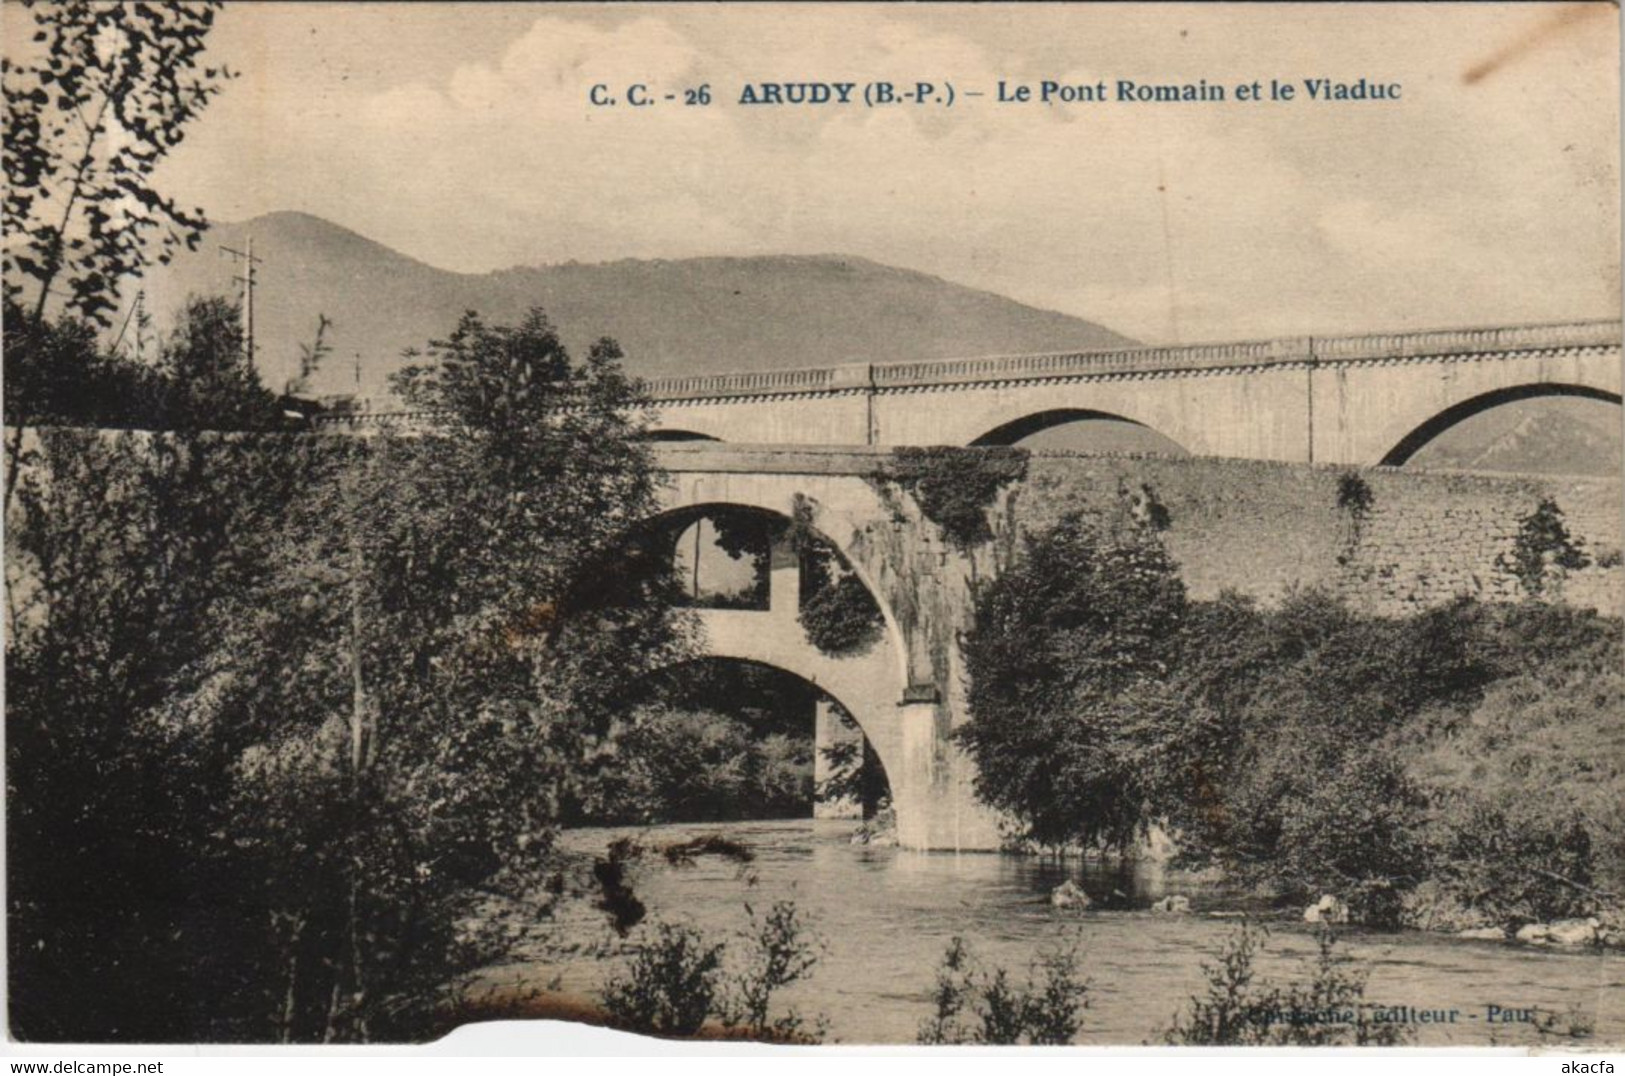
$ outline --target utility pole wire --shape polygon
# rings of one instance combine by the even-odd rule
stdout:
[[[241,251],[222,245],[219,249],[232,257],[234,267],[242,266],[241,275],[236,275],[232,278],[243,286],[242,316],[243,320],[243,343],[244,355],[251,369],[254,364],[255,346],[254,301],[257,278],[256,264],[262,264],[263,260],[253,254],[253,240],[251,234],[246,238],[245,249]]]
[[[145,291],[140,289],[112,345],[112,351],[117,352],[131,323],[138,315],[141,310]],[[138,330],[136,356],[137,360],[141,359],[139,343],[139,332]]]

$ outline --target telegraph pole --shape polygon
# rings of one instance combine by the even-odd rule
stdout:
[[[220,250],[231,256],[235,267],[240,267],[240,274],[232,278],[242,286],[243,349],[245,358],[252,369],[254,362],[255,345],[254,302],[257,274],[256,265],[264,261],[253,254],[253,241],[251,235],[246,238],[245,249],[241,251],[221,245]]]

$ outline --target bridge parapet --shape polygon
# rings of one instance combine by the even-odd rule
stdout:
[[[1621,323],[1614,319],[1534,325],[1323,336],[1295,336],[1258,340],[850,365],[837,367],[651,379],[644,384],[656,402],[765,396],[873,389],[877,391],[968,384],[1029,381],[1110,375],[1246,370],[1285,365],[1307,365],[1388,359],[1409,359],[1621,346]]]
[[[1174,371],[1219,368],[1247,368],[1309,360],[1309,337],[1291,337],[1268,340],[1028,355],[1015,355],[888,364],[875,367],[875,382],[878,387],[901,387],[1058,378],[1125,372]]]
[[[383,430],[422,431],[443,425],[446,413],[433,410],[396,410],[374,409],[370,398],[363,407],[354,410],[330,411],[314,416],[313,421],[317,429],[362,434],[376,433]]]
[[[646,379],[645,390],[657,401],[740,396],[755,396],[828,391],[838,387],[839,367],[805,369],[756,371]]]
[[[1523,326],[1426,331],[1312,338],[1312,350],[1316,361],[1321,363],[1378,359],[1442,357],[1469,354],[1501,354],[1528,351],[1548,351],[1581,348],[1618,348],[1621,344],[1621,322],[1613,319]]]

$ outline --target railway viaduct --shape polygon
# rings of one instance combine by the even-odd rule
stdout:
[[[1481,410],[1530,395],[1562,394],[1621,400],[1621,325],[1615,320],[1528,326],[1282,339],[1069,353],[851,365],[658,379],[648,385],[660,409],[657,436],[748,443],[811,443],[841,445],[1011,444],[1041,429],[1080,418],[1110,416],[1152,428],[1194,455],[1359,465],[1398,464],[1443,429]]]

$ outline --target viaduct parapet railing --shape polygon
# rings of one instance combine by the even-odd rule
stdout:
[[[1457,361],[1471,357],[1511,357],[1518,354],[1621,347],[1622,325],[1618,319],[1593,320],[1517,326],[1326,336],[1296,336],[1262,340],[898,362],[862,363],[817,368],[726,373],[645,379],[645,389],[655,403],[750,399],[849,392],[870,393],[975,384],[991,384],[1130,375],[1237,372],[1280,366],[1317,366],[1390,361]],[[357,411],[320,416],[318,423],[412,425],[433,420],[433,414],[391,409],[383,402],[363,401]]]
[[[654,378],[644,384],[656,402],[840,391],[928,387],[954,384],[1041,380],[1127,373],[1173,373],[1234,369],[1239,371],[1284,364],[1332,364],[1378,360],[1440,358],[1620,346],[1622,330],[1619,320],[1598,320],[1537,325],[1330,336],[1301,336],[1249,341],[849,365],[811,369]]]

